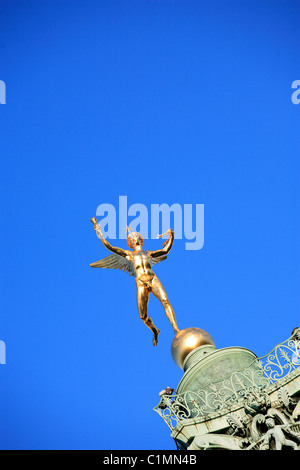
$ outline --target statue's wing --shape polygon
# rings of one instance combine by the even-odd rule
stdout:
[[[261,425],[265,423],[265,416],[262,414],[257,414],[253,419],[251,425],[251,434],[254,440],[259,440],[262,436],[262,434]]]
[[[117,269],[124,270],[122,271],[129,273],[131,276],[135,274],[134,273],[132,269],[132,265],[130,261],[123,257],[117,254],[114,253],[94,263],[91,263],[90,266],[94,268],[100,268]]]
[[[159,257],[151,257],[150,255],[150,262],[152,266],[153,266],[166,259],[167,258],[167,254],[165,255],[163,255]]]

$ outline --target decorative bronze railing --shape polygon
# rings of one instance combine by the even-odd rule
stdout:
[[[300,366],[300,327],[290,338],[275,347],[271,352],[264,356],[255,360],[250,366],[242,370],[236,371],[226,378],[221,381],[211,382],[206,388],[195,391],[186,391],[182,393],[169,395],[166,394],[162,395],[160,402],[154,409],[164,420],[172,431],[182,420],[200,417],[216,412],[227,409],[244,399],[249,392],[259,389],[263,389],[272,384],[285,377]]]

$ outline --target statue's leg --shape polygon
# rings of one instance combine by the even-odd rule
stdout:
[[[148,315],[148,310],[149,290],[143,282],[136,279],[137,293],[137,301],[139,314],[141,319],[145,324],[149,328],[150,328],[153,333],[153,339],[152,341],[154,346],[156,346],[158,342],[158,337],[160,330],[156,328],[151,319]]]
[[[173,309],[170,303],[166,292],[164,288],[159,279],[158,279],[156,275],[153,279],[152,284],[152,292],[159,300],[163,306],[167,317],[170,322],[175,334],[175,335],[180,331],[177,325],[175,314]]]
[[[290,440],[286,439],[284,443],[285,447],[286,446],[292,447],[294,450],[298,450],[298,447],[296,443]]]

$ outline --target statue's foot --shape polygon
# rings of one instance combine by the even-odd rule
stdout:
[[[152,340],[153,346],[157,346],[158,342],[158,336],[160,332],[159,328],[158,330],[157,328],[155,332],[153,332],[153,338]]]

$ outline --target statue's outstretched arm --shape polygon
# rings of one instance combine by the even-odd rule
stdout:
[[[109,250],[125,258],[128,254],[129,253],[125,250],[121,249],[122,248],[112,246],[104,237],[103,232],[102,234],[101,228],[97,221],[98,220],[94,217],[90,219],[93,224],[97,236],[105,247]]]
[[[169,239],[165,241],[163,248],[159,250],[153,251],[151,253],[151,257],[159,257],[165,255],[169,253],[172,247],[174,239],[174,231],[171,229],[170,229],[162,235],[159,235],[160,238],[167,233],[169,233]]]

